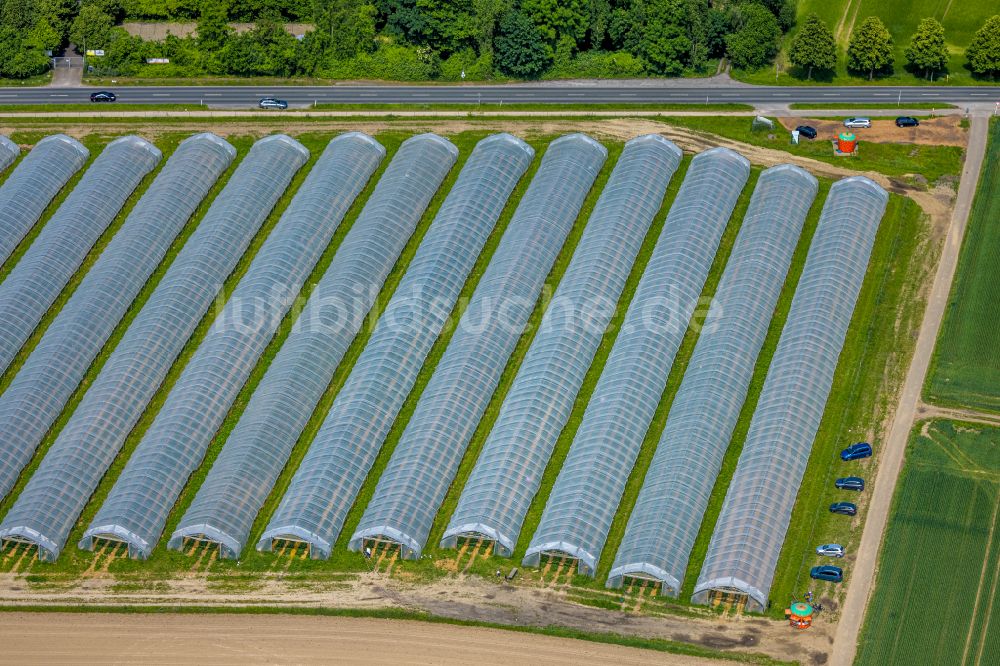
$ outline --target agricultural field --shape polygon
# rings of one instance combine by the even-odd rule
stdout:
[[[867,17],[876,16],[882,20],[892,36],[895,56],[895,66],[892,74],[878,77],[874,83],[901,85],[914,85],[927,82],[922,78],[907,71],[904,50],[921,19],[934,17],[944,26],[947,45],[951,55],[946,74],[941,76],[942,81],[958,85],[969,85],[977,82],[966,67],[965,49],[987,18],[997,13],[997,6],[987,0],[975,0],[957,3],[950,0],[834,0],[827,2],[820,0],[799,0],[797,14],[800,21],[810,13],[817,13],[831,30],[838,44],[838,60],[836,72],[831,76],[814,75],[812,82],[806,81],[805,76],[790,75],[786,49],[795,33],[794,27],[784,39],[784,49],[778,57],[778,84],[832,83],[839,85],[857,85],[867,83],[867,77],[850,75],[846,68],[846,50],[852,29]],[[771,67],[751,74],[738,74],[742,80],[761,84],[776,83],[775,68]]]
[[[942,326],[925,392],[928,400],[945,405],[1000,411],[1000,330],[996,325],[1000,312],[997,286],[1000,282],[1000,245],[996,242],[1000,234],[1000,123],[994,121],[991,126],[988,151],[962,250],[946,316]]]
[[[748,131],[748,119],[686,118],[659,122],[643,121],[643,131],[661,127],[664,134],[695,129],[699,145],[714,138],[742,142],[755,166],[726,229],[701,296],[709,299],[718,285],[757,177],[773,151],[782,150],[829,165],[832,171],[820,175],[820,192],[808,215],[738,423],[688,567],[679,600],[655,597],[647,587],[608,591],[604,584],[671,404],[697,340],[697,325],[688,329],[622,499],[594,579],[577,575],[568,563],[521,571],[515,584],[530,590],[556,590],[566,600],[592,609],[632,612],[653,617],[711,617],[719,611],[688,603],[799,278],[822,205],[838,168],[879,171],[896,179],[881,225],[820,429],[796,503],[771,592],[771,617],[780,617],[787,600],[809,589],[815,543],[839,542],[851,549],[860,537],[864,509],[856,519],[830,515],[825,508],[833,500],[832,479],[850,473],[871,471],[872,461],[843,465],[835,453],[851,441],[878,437],[912,352],[913,334],[923,312],[922,285],[927,278],[938,246],[929,218],[911,196],[957,176],[961,167],[962,147],[869,143],[865,161],[841,162],[805,145],[794,147]],[[281,323],[170,514],[161,540],[146,561],[129,560],[122,548],[102,547],[92,553],[75,547],[211,325],[210,314],[199,325],[77,521],[57,562],[41,563],[23,546],[6,550],[0,558],[0,574],[27,581],[26,595],[78,591],[83,581],[100,581],[95,602],[105,593],[165,605],[194,579],[206,595],[243,595],[256,601],[274,592],[277,604],[288,604],[298,591],[324,596],[324,604],[345,605],[365,594],[358,581],[374,567],[387,581],[447,591],[468,578],[489,582],[496,570],[519,565],[608,355],[638,282],[691,160],[687,153],[645,238],[616,310],[545,472],[511,560],[496,557],[484,546],[472,545],[457,552],[436,546],[544,313],[545,301],[540,299],[509,361],[436,518],[422,558],[411,562],[382,551],[371,561],[345,547],[454,331],[454,325],[484,272],[554,133],[551,125],[508,122],[504,126],[536,148],[536,158],[515,189],[462,290],[449,327],[437,339],[352,508],[329,560],[310,560],[304,548],[288,545],[268,554],[248,547],[237,561],[219,559],[214,548],[192,544],[183,553],[166,549],[166,537],[175,529],[273,359],[293,328],[294,310]],[[325,271],[400,144],[417,131],[438,131],[459,147],[459,158],[427,209],[376,299],[383,306],[394,292],[435,215],[476,142],[491,133],[487,123],[435,124],[431,121],[384,122],[369,132],[388,149],[385,160],[350,210],[306,282],[307,295]],[[213,128],[235,146],[240,161],[258,137],[281,128],[309,149],[313,155],[290,184],[222,289],[230,294],[330,139],[349,124],[301,122],[294,129],[253,122],[228,131],[224,125]],[[116,329],[12,491],[0,504],[0,517],[6,514],[146,300],[233,171],[232,167],[217,182]],[[367,324],[352,342],[252,528],[248,544],[256,543],[372,331]],[[601,134],[600,123],[579,126],[599,139],[610,152],[545,282],[549,291],[558,286],[624,143],[621,136]],[[123,220],[128,205],[98,243],[0,381],[2,392]],[[143,127],[166,158],[191,131],[179,121]],[[125,129],[100,125],[80,136],[93,155]],[[910,183],[906,151],[918,150],[927,183]],[[32,144],[50,131],[30,126],[9,133],[18,143]],[[40,223],[0,270],[1,280],[36,236]],[[842,591],[832,586],[813,589],[836,603]],[[156,174],[154,170],[130,200],[130,207]]]
[[[882,549],[875,589],[871,598],[856,663],[860,666],[891,663],[944,663],[974,666],[993,663],[1000,649],[1000,596],[997,589],[1000,578],[1000,474],[1000,429],[936,419],[918,424],[911,436]]]

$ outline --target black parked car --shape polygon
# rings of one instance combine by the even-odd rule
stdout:
[[[895,121],[896,126],[901,128],[904,127],[915,127],[919,126],[919,120],[913,117],[905,117],[897,117]]]
[[[90,99],[91,102],[115,102],[117,98],[113,92],[107,91],[99,91],[91,94]]]
[[[829,509],[831,513],[853,516],[857,514],[857,508],[855,504],[848,502],[838,502],[830,505]]]
[[[835,486],[838,489],[858,491],[863,491],[865,486],[864,480],[859,477],[845,477],[836,479]]]
[[[814,127],[806,125],[801,125],[794,128],[799,132],[800,136],[810,139],[815,139],[817,136],[817,131]]]

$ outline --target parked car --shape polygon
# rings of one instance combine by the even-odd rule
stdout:
[[[817,131],[814,127],[806,125],[800,125],[795,128],[799,133],[799,135],[809,139],[815,139],[817,136]]]
[[[901,128],[904,127],[915,127],[919,126],[919,120],[913,117],[901,116],[903,117],[897,117],[895,121],[896,126]]]
[[[837,502],[830,505],[829,509],[831,513],[853,516],[857,514],[857,508],[855,504],[848,502]]]
[[[90,99],[91,102],[115,102],[117,98],[115,93],[108,91],[100,91],[92,93],[91,92]]]
[[[847,128],[853,129],[866,128],[871,128],[872,124],[870,119],[866,117],[852,117],[845,120],[843,124]]]
[[[832,582],[842,582],[843,578],[843,570],[839,567],[827,565],[813,567],[810,571],[810,576],[814,579]]]
[[[286,101],[274,98],[264,98],[259,101],[258,105],[260,109],[271,109],[284,110],[288,108],[288,104]]]
[[[836,544],[825,544],[817,547],[816,552],[818,555],[837,558],[843,558],[845,553],[843,546]]]
[[[837,489],[858,491],[863,491],[865,486],[863,478],[851,476],[853,477],[845,477],[836,479],[835,486]]]
[[[870,444],[866,442],[860,442],[851,445],[840,452],[840,456],[843,461],[848,461],[861,459],[871,457],[873,452]]]

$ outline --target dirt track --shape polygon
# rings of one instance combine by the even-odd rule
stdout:
[[[10,613],[0,618],[0,640],[7,663],[108,663],[140,661],[145,664],[170,663],[205,663],[222,664],[327,662],[369,664],[393,663],[410,664],[528,663],[577,665],[587,663],[628,665],[659,664],[670,666],[710,666],[724,662],[589,642],[501,630],[407,621],[341,617],[261,615]]]

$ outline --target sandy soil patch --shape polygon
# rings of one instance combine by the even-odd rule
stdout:
[[[897,128],[893,119],[873,119],[873,126],[868,129],[848,130],[855,133],[861,141],[884,143],[904,143],[915,144],[965,146],[967,141],[967,131],[960,126],[961,118],[957,116],[940,116],[940,117],[920,119],[920,127]],[[832,139],[845,129],[841,120],[817,119],[794,117],[783,117],[778,119],[789,132],[799,125],[808,125],[816,128],[818,132],[817,140]]]

